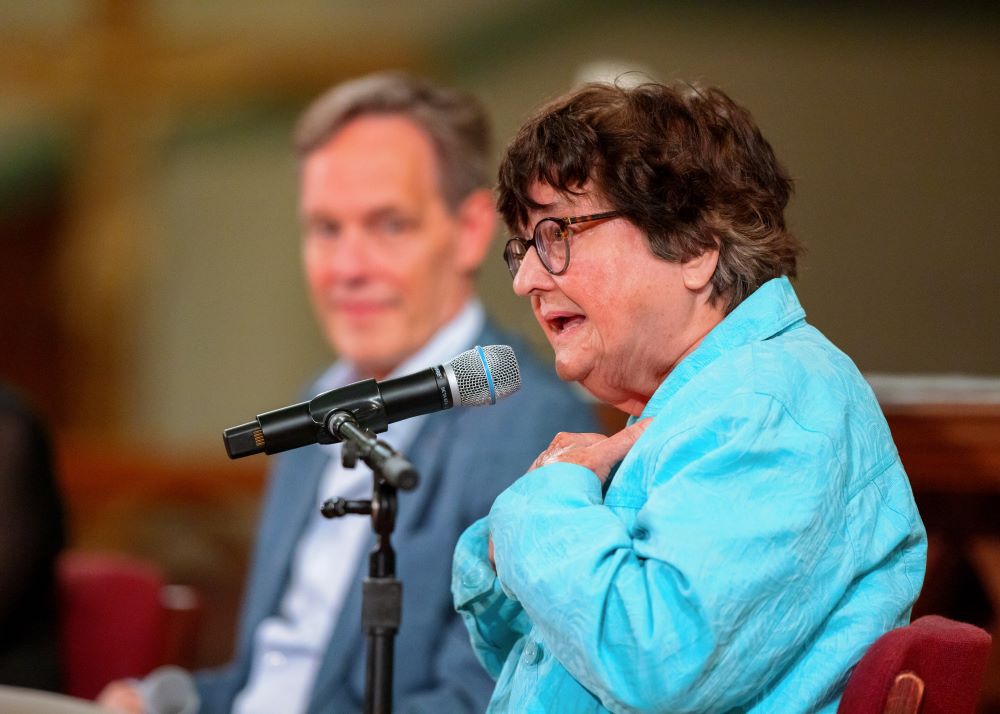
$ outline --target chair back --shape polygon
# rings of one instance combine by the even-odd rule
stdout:
[[[187,597],[179,597],[178,589],[185,586],[169,585],[162,571],[155,564],[139,558],[118,554],[71,551],[62,554],[57,566],[60,596],[60,641],[65,693],[85,699],[93,699],[107,683],[117,679],[143,676],[162,664],[188,664],[176,661],[178,648],[176,623],[182,622],[188,635],[192,634],[194,613],[201,609],[196,593],[187,588]],[[177,613],[178,601],[187,612]]]
[[[981,691],[991,642],[990,634],[978,627],[931,614],[918,619],[909,625],[895,629],[881,636],[865,653],[850,676],[838,709],[839,714],[974,714]]]

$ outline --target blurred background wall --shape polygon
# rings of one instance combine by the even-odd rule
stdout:
[[[294,167],[287,139],[297,111],[325,86],[356,73],[388,67],[405,67],[478,92],[495,116],[497,153],[527,113],[583,76],[613,76],[633,67],[661,79],[680,78],[718,84],[750,107],[798,183],[789,220],[808,248],[797,285],[810,316],[867,371],[1000,374],[998,262],[1000,250],[992,209],[1000,192],[1000,39],[997,12],[961,3],[933,9],[872,9],[859,4],[804,9],[794,2],[725,3],[502,1],[374,4],[357,0],[302,0],[282,4],[161,0],[3,0],[0,4],[0,184],[4,219],[3,373],[36,391],[57,423],[174,448],[215,447],[222,426],[280,403],[330,358],[313,326],[299,272]],[[486,299],[504,321],[538,338],[524,305],[515,300],[498,261],[481,278]]]
[[[989,390],[1000,370],[1000,244],[995,214],[1000,189],[1000,12],[986,2],[933,5],[843,3],[482,0],[380,3],[363,0],[289,0],[280,4],[226,0],[0,0],[0,376],[32,397],[57,431],[77,543],[142,551],[227,597],[235,599],[264,463],[229,464],[221,448],[220,430],[293,400],[296,390],[331,359],[312,322],[300,274],[295,171],[288,138],[298,111],[326,86],[359,73],[386,68],[405,68],[472,90],[486,102],[495,121],[496,155],[530,110],[583,78],[608,77],[634,68],[660,80],[687,79],[718,85],[750,108],[797,183],[789,221],[807,248],[796,285],[811,320],[870,373],[977,376]],[[526,305],[513,299],[498,243],[481,279],[483,297],[500,321],[526,334],[545,352]],[[222,644],[202,652],[205,662],[224,658],[227,641]],[[226,633],[226,610],[219,608],[218,633]],[[984,468],[1000,468],[990,451]]]

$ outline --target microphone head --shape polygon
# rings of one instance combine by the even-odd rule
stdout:
[[[449,380],[455,404],[463,406],[479,406],[491,404],[516,392],[520,386],[520,375],[517,359],[512,348],[506,345],[491,345],[483,347],[475,347],[456,356],[445,367]]]
[[[139,692],[146,712],[150,714],[196,714],[200,707],[200,697],[196,689],[193,677],[186,671],[177,666],[167,665],[158,668],[142,679],[136,682],[136,688]]]

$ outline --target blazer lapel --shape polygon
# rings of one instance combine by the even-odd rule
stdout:
[[[272,486],[278,493],[269,522],[273,527],[263,536],[269,540],[269,547],[265,550],[268,560],[255,570],[261,576],[249,591],[256,594],[257,600],[254,607],[250,632],[254,631],[261,620],[277,612],[282,594],[286,590],[295,548],[310,518],[320,507],[317,496],[319,483],[328,462],[328,457],[321,448],[305,448],[284,456],[286,460],[275,475],[281,481]]]

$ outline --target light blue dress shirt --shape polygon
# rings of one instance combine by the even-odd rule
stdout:
[[[605,494],[593,472],[573,464],[553,464],[529,472],[497,498],[489,516],[470,527],[459,541],[454,562],[453,593],[481,662],[497,680],[490,712],[834,712],[850,669],[879,634],[906,623],[923,579],[927,540],[903,469],[875,396],[852,362],[804,320],[805,315],[787,278],[767,282],[724,319],[664,380],[643,411],[653,421],[619,466]],[[493,532],[497,577],[486,559],[489,532]]]

